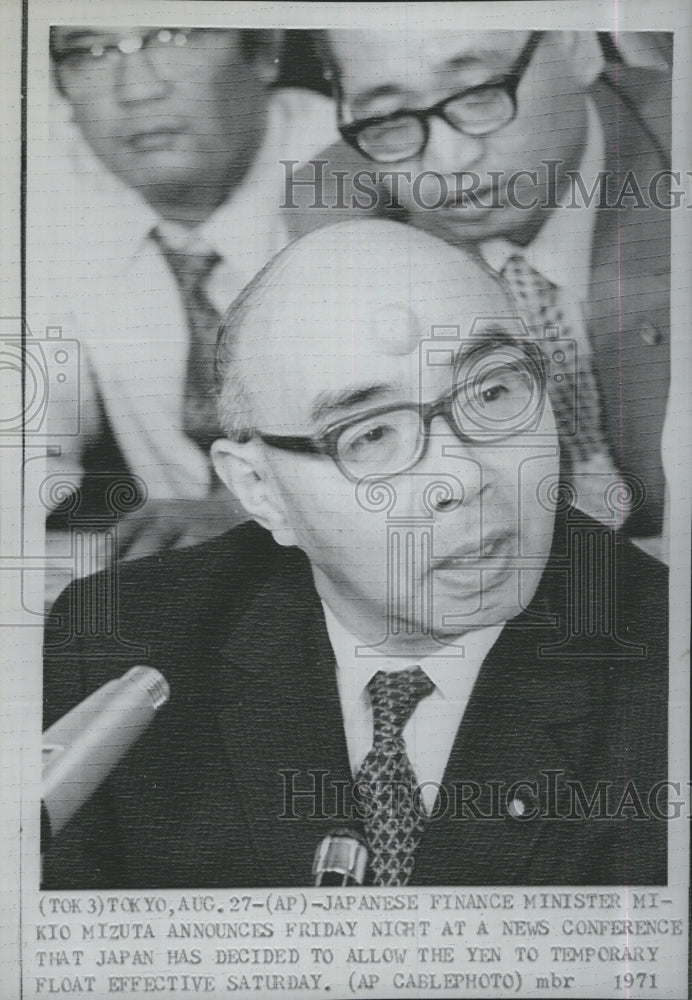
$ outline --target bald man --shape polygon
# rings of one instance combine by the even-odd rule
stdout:
[[[367,846],[366,882],[377,885],[666,882],[666,598],[664,569],[607,528],[562,502],[559,439],[547,389],[551,373],[496,278],[480,260],[430,235],[390,222],[360,221],[321,229],[283,250],[248,286],[224,318],[217,356],[224,437],[212,446],[216,469],[253,518],[214,543],[125,567],[121,575],[119,637],[139,647],[131,656],[107,657],[108,637],[70,635],[74,609],[88,605],[98,581],[77,582],[57,603],[46,644],[45,723],[50,724],[105,681],[144,661],[168,677],[172,698],[146,734],[44,858],[45,888],[308,885],[316,848],[326,834],[345,826]],[[612,566],[593,593],[594,571]],[[588,595],[589,619],[579,616]]]

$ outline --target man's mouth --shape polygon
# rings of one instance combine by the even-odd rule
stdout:
[[[127,144],[135,151],[148,151],[168,148],[172,142],[174,142],[187,130],[180,126],[172,124],[154,127],[130,135],[127,140]]]
[[[504,583],[512,571],[516,547],[514,535],[510,532],[503,531],[487,535],[483,540],[481,546],[460,546],[445,556],[432,560],[432,575],[442,574],[446,584],[465,593],[475,593],[488,591]]]
[[[432,567],[434,571],[480,569],[491,570],[498,567],[498,562],[506,563],[511,554],[512,533],[504,531],[487,534],[480,544],[461,546],[444,556],[432,560]]]
[[[463,187],[455,189],[450,188],[448,196],[441,206],[443,210],[452,211],[488,211],[495,207],[501,207],[499,188],[492,185],[488,185],[482,188],[470,187]]]

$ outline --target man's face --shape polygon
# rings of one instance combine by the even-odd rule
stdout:
[[[433,626],[439,634],[460,635],[470,627],[498,623],[515,616],[533,597],[551,544],[554,511],[538,498],[539,484],[558,472],[557,438],[551,410],[547,403],[532,431],[492,445],[463,444],[441,416],[433,418],[427,455],[408,472],[360,485],[346,478],[330,458],[283,451],[257,441],[268,482],[291,530],[278,540],[303,548],[311,562],[318,591],[337,616],[362,637],[381,637],[389,616],[413,646],[426,639],[425,595],[431,595]],[[318,255],[327,269],[323,294],[319,282],[299,288],[287,276],[275,322],[261,322],[261,334],[243,337],[249,354],[241,360],[244,382],[249,385],[257,429],[275,435],[319,435],[335,422],[392,403],[432,402],[453,385],[455,359],[499,326],[515,333],[506,300],[493,279],[453,248],[419,235],[429,246],[412,250],[406,228],[394,226],[405,234],[399,247],[388,245],[368,262],[351,246],[332,270],[328,251]],[[430,564],[419,558],[424,549],[419,547],[407,569],[403,546],[396,566],[390,538],[392,528],[424,547],[423,535],[431,532]],[[430,340],[432,324],[458,328],[460,336]],[[468,331],[479,316],[471,338]]]
[[[108,169],[134,189],[170,189],[174,198],[177,190],[193,185],[231,188],[242,176],[254,156],[263,135],[266,97],[263,73],[267,70],[260,59],[246,60],[241,49],[239,30],[198,29],[187,32],[171,28],[158,31],[124,29],[102,30],[62,27],[54,29],[53,44],[58,79],[83,136]],[[152,40],[137,50],[138,39],[151,33]],[[120,43],[125,52],[112,48]]]
[[[462,134],[438,117],[430,117],[428,146],[417,157],[391,165],[391,169],[412,172],[412,181],[399,183],[399,200],[412,214],[417,224],[452,242],[476,241],[504,235],[520,242],[530,239],[548,212],[539,206],[554,203],[555,192],[550,173],[542,161],[559,160],[557,172],[578,167],[585,142],[587,116],[584,92],[593,66],[588,59],[579,60],[571,33],[548,33],[540,40],[518,87],[516,118],[492,134],[474,137]],[[336,32],[331,32],[329,39],[339,70],[347,121],[392,113],[404,109],[424,109],[466,89],[489,83],[510,71],[530,37],[528,32]],[[474,185],[474,195],[459,196]]]

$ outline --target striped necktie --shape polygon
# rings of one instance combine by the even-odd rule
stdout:
[[[531,266],[522,255],[511,255],[501,273],[530,324],[533,336],[539,338],[547,356],[560,348],[560,340],[565,351],[572,348],[576,360],[572,372],[564,371],[549,378],[548,390],[560,436],[563,455],[566,459],[565,478],[574,488],[576,505],[595,518],[612,523],[614,497],[618,496],[621,518],[626,517],[625,492],[618,489],[621,481],[603,431],[601,401],[593,365],[590,344],[582,323],[572,323],[561,302],[559,288]],[[555,330],[559,340],[543,337],[547,329]]]
[[[212,442],[221,435],[218,422],[214,376],[214,365],[217,337],[221,316],[209,298],[206,288],[209,277],[222,258],[213,250],[207,247],[195,247],[179,250],[169,246],[157,227],[150,233],[161,250],[178,285],[186,315],[189,334],[189,345],[185,381],[183,408],[183,428],[186,434],[204,450],[208,449]]]
[[[406,885],[413,871],[415,851],[425,828],[427,813],[417,788],[417,779],[408,755],[402,733],[404,727],[420,701],[432,693],[435,685],[418,666],[395,672],[378,672],[371,680],[368,687],[372,704],[374,735],[372,748],[366,756],[355,779],[369,804],[369,814],[363,819],[369,848],[369,861],[374,885],[393,886]]]

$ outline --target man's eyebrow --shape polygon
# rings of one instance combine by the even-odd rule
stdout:
[[[391,384],[381,383],[336,390],[324,390],[317,395],[310,409],[309,417],[313,423],[317,423],[332,415],[335,415],[371,400],[388,392],[392,392],[394,388]]]
[[[453,358],[453,364],[455,368],[459,367],[468,356],[481,346],[500,346],[517,343],[516,333],[500,323],[496,322],[491,325],[474,332],[473,340],[464,342],[460,345]]]
[[[97,29],[85,28],[74,30],[56,37],[51,43],[51,51],[58,56],[69,52],[71,48],[84,42],[89,42],[93,43],[97,40],[110,38],[115,34],[105,29]]]
[[[397,97],[407,93],[406,89],[394,84],[382,84],[356,94],[353,99],[352,104],[354,108],[366,105],[370,102],[383,97]]]
[[[394,384],[384,383],[375,383],[368,385],[321,391],[315,398],[309,412],[310,422],[317,423],[332,416],[338,416],[343,412],[396,390]],[[500,323],[496,322],[475,332],[472,341],[465,340],[451,358],[453,368],[461,363],[480,346],[511,344],[516,342],[516,336],[509,328]]]
[[[443,68],[447,70],[462,70],[484,66],[489,63],[493,68],[496,65],[501,66],[505,63],[511,64],[512,61],[506,50],[500,49],[488,50],[468,51],[451,57],[443,63]]]
[[[108,30],[103,30],[96,28],[90,28],[76,28],[58,36],[61,43],[66,43],[68,44],[86,37],[105,35],[109,34]]]

